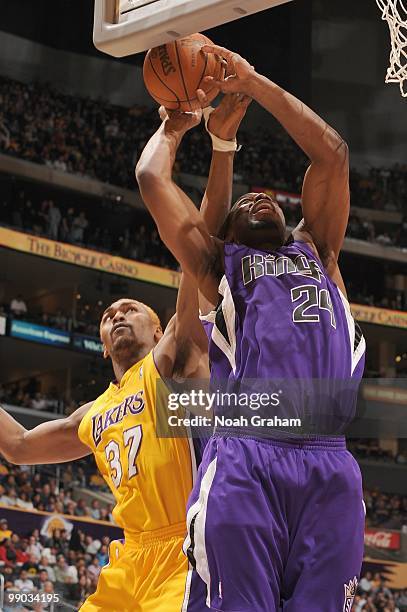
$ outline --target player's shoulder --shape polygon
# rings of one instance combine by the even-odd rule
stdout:
[[[333,250],[329,248],[327,244],[316,240],[312,232],[303,219],[292,232],[287,239],[285,244],[295,243],[298,244],[305,244],[321,262],[326,270],[332,269],[337,263],[337,258]]]
[[[127,385],[134,390],[137,388],[141,390],[142,388],[146,389],[150,385],[156,386],[155,385],[157,379],[162,378],[155,359],[154,352],[158,345],[153,349],[141,360],[132,368],[131,374],[128,379]],[[160,343],[163,342],[161,338]]]

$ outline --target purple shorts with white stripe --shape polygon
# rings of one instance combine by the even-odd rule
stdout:
[[[202,609],[202,597],[206,597],[208,609],[232,612],[350,612],[362,563],[365,520],[360,469],[341,438],[314,438],[299,440],[262,440],[215,435],[208,444],[188,506],[188,535],[184,549],[207,588],[204,596],[201,588],[191,589],[188,611]]]

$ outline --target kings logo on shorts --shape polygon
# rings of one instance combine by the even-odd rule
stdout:
[[[343,612],[351,612],[352,607],[355,595],[357,590],[358,582],[356,575],[352,580],[350,580],[348,584],[344,584],[345,597],[343,609]]]

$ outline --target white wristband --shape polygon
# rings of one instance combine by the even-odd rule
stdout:
[[[203,109],[203,114],[205,122],[205,128],[209,135],[212,141],[212,146],[214,151],[225,152],[233,152],[240,151],[241,147],[237,143],[236,138],[232,140],[226,140],[222,139],[211,133],[208,127],[209,118],[211,114],[215,109],[211,106],[210,106]]]

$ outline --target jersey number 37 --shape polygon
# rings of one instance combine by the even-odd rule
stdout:
[[[138,425],[128,429],[123,432],[123,451],[127,452],[128,466],[127,481],[138,473],[136,464],[136,460],[140,447],[142,439],[142,426]],[[105,455],[110,468],[110,473],[111,479],[115,487],[119,489],[123,476],[123,464],[120,450],[120,446],[116,440],[112,440],[105,446]]]

